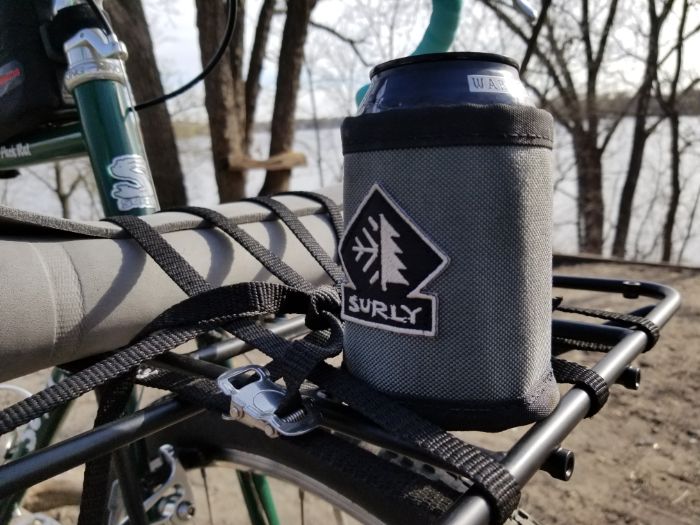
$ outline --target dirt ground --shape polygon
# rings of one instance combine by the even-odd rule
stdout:
[[[555,269],[558,274],[588,275],[657,281],[677,288],[681,293],[684,301],[680,311],[662,333],[661,341],[654,350],[637,360],[642,372],[641,390],[634,392],[618,386],[613,387],[610,402],[600,414],[580,424],[562,445],[576,452],[576,469],[570,482],[558,481],[540,472],[525,489],[521,503],[542,525],[615,523],[641,525],[700,524],[700,344],[700,271],[671,271],[661,268],[604,264],[585,264]],[[63,503],[77,502],[80,494],[80,471],[73,471],[58,481],[44,483],[30,492],[26,505],[37,511],[56,506],[51,493],[60,492]],[[235,483],[232,472],[218,472],[208,481],[212,491],[213,524],[239,523],[231,516],[241,503],[222,489]],[[88,428],[94,416],[93,399],[87,395],[60,433],[67,437]],[[588,306],[630,308],[631,302],[622,298],[615,304],[592,293],[561,292],[570,303]],[[278,503],[284,525],[301,522],[297,492],[288,489],[274,493],[288,503]],[[337,523],[330,510],[308,498],[304,503],[305,524]],[[508,447],[525,429],[513,429],[496,435],[477,435],[470,433],[468,437],[493,448]],[[76,507],[68,506],[50,512],[65,525],[75,523]],[[34,391],[40,388],[44,375],[35,374],[22,379],[21,384]],[[201,516],[195,523],[210,523],[209,519]]]
[[[681,309],[664,329],[658,346],[637,360],[642,372],[641,388],[637,391],[627,390],[620,386],[613,386],[609,403],[597,416],[580,424],[562,445],[576,453],[575,473],[569,482],[559,481],[540,471],[524,491],[521,505],[543,524],[617,524],[644,525],[700,524],[700,272],[687,271],[673,272],[660,268],[595,264],[577,266],[556,268],[555,273],[656,281],[676,288],[684,298]],[[596,307],[615,307],[607,298],[601,299],[594,293],[576,294],[561,289],[560,294],[573,304]],[[629,308],[630,301],[621,298],[616,303],[621,308]],[[502,434],[520,434],[521,430],[513,430]]]

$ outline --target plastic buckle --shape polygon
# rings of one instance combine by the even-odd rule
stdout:
[[[289,436],[298,436],[309,432],[319,427],[319,419],[308,403],[304,403],[303,407],[287,416],[281,418],[275,414],[286,394],[286,390],[271,380],[268,372],[263,366],[249,365],[234,369],[223,374],[217,380],[219,389],[231,398],[230,411],[229,417],[234,420],[238,420],[252,427],[262,429],[268,437]],[[235,386],[233,380],[238,377],[250,373],[256,374],[257,378],[239,388]]]

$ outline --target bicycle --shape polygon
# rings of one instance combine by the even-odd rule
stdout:
[[[444,523],[487,523],[494,509],[486,494],[472,491],[458,467],[418,443],[397,436],[365,413],[353,410],[340,398],[317,389],[304,397],[303,409],[274,420],[280,399],[272,398],[272,408],[256,419],[249,413],[239,413],[211,383],[225,377],[221,387],[230,395],[253,396],[275,388],[264,370],[253,366],[235,372],[255,381],[231,386],[230,370],[216,363],[247,352],[253,348],[240,340],[220,341],[192,352],[188,359],[165,353],[144,359],[136,382],[173,389],[191,404],[170,398],[50,447],[50,424],[36,429],[38,450],[28,455],[18,447],[16,460],[0,467],[0,496],[13,506],[23,489],[59,472],[114,451],[120,497],[112,496],[112,522],[160,523],[189,521],[194,508],[183,469],[195,470],[218,460],[236,463],[256,471],[285,478],[328,499],[334,505],[366,523],[426,523],[442,518]],[[75,82],[83,129],[74,123],[43,131],[15,144],[14,151],[31,151],[31,161],[82,151],[82,136],[89,146],[102,135],[89,126],[95,120],[125,125],[118,134],[129,138],[123,151],[97,146],[98,153],[91,156],[107,213],[133,212],[139,216],[156,208],[142,162],[132,158],[142,152],[131,111],[92,120],[84,115],[102,111],[104,101],[129,97],[122,83],[113,77],[97,87]],[[664,326],[680,303],[676,291],[653,283],[557,277],[554,286],[658,299],[658,303],[634,310],[633,316],[608,318],[608,324],[591,324],[555,319],[554,327],[563,351],[573,346],[606,348],[607,353],[593,369],[607,385],[617,381],[633,389],[638,381],[637,371],[629,366],[634,358],[654,342],[654,332],[644,325]],[[573,454],[558,445],[600,399],[580,384],[567,393],[554,413],[534,427],[503,457],[491,453],[521,486],[541,467],[562,480],[572,476]],[[322,241],[297,241],[317,263],[314,276],[317,282],[329,282],[322,274],[336,272],[328,262],[328,253],[334,253],[339,229],[337,208],[326,198],[309,194],[281,199],[292,211],[292,217],[274,201],[257,201],[286,229],[286,242],[300,236],[298,223],[319,221],[324,225],[312,236]],[[3,214],[4,223],[35,231],[108,238],[122,231],[116,226],[98,227],[61,222],[30,214]],[[124,52],[116,42],[104,39],[106,23],[93,1],[79,9],[102,29],[83,28],[79,43],[118,62]],[[234,233],[226,232],[265,262],[260,264],[283,281],[297,279],[287,268],[247,236],[229,227]],[[140,175],[143,193],[125,195],[114,179],[115,158],[120,158]],[[308,332],[303,317],[274,323],[270,333],[292,337]],[[246,482],[252,498],[266,499],[263,481],[253,476]],[[263,510],[258,519],[273,521],[271,506],[264,502],[248,506],[253,521],[256,507]],[[261,428],[269,435],[299,433],[312,427],[321,429],[288,439],[262,439]],[[250,220],[249,203],[233,214],[235,226]],[[0,169],[14,168],[28,161],[20,156],[0,164]],[[322,368],[336,382],[332,388],[342,391],[344,377]],[[135,464],[142,472],[131,471],[129,453],[142,454]],[[221,419],[221,412],[257,427]],[[204,323],[207,330],[223,324],[220,319]],[[161,383],[166,375],[190,381]],[[183,303],[206,309],[193,293],[192,301]],[[157,465],[151,470],[145,457],[157,457]],[[205,390],[190,388],[192,380],[206,385]],[[189,275],[177,284],[197,282],[196,276]],[[124,219],[119,225],[127,231],[134,223]],[[156,258],[160,266],[168,268],[167,258]],[[515,514],[512,521],[525,522],[524,514]],[[200,211],[215,225],[216,216]],[[146,485],[146,495],[132,488]],[[146,251],[154,245],[140,239]],[[166,315],[162,329],[171,328]],[[141,443],[136,448],[124,449],[130,443]],[[73,377],[86,369],[83,362]],[[362,398],[364,391],[347,393]],[[217,290],[199,290],[214,295]],[[244,398],[237,406],[246,407]]]

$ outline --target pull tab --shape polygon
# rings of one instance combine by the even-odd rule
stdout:
[[[274,438],[281,434],[285,436],[295,436],[307,433],[319,426],[317,415],[306,402],[300,409],[285,417],[280,417],[275,414],[286,394],[286,390],[271,380],[268,371],[264,367],[253,365],[249,365],[234,369],[223,374],[217,380],[219,389],[231,398],[230,411],[229,415],[231,419],[240,421],[252,427],[262,429],[268,437]],[[239,388],[234,385],[235,378],[252,373],[256,378]]]

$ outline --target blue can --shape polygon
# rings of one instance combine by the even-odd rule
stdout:
[[[455,106],[467,104],[500,104],[533,106],[519,78],[519,68],[517,62],[510,58],[495,54],[468,52],[454,52],[411,56],[390,61],[377,66],[370,73],[371,85],[359,108],[358,115],[401,109],[426,107]]]

